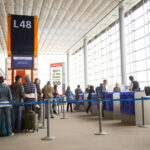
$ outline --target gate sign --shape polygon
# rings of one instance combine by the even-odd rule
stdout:
[[[62,94],[62,65],[63,67],[62,63],[57,63],[49,65],[51,66],[51,82],[52,86],[57,85],[58,86],[58,90],[59,94]]]
[[[37,38],[38,30],[37,25],[38,27],[38,18],[33,16],[15,15],[8,15],[8,33],[7,37],[8,41],[7,45],[8,55],[17,55],[26,56],[24,55],[32,56],[37,54],[37,43],[38,39]]]

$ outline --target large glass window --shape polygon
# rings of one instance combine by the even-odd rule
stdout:
[[[79,85],[80,85],[83,90],[85,89],[84,84],[84,60],[83,53],[83,49],[78,50],[75,54],[74,54],[70,56],[70,84],[73,91],[74,91],[78,84]]]
[[[150,1],[143,0],[128,12],[125,17],[125,41],[126,57],[127,83],[129,86],[130,82],[128,78],[132,74],[138,82],[139,81],[142,90],[146,85],[150,85]],[[88,84],[92,85],[97,86],[104,80],[102,79],[108,79],[111,90],[114,85],[117,82],[121,83],[120,53],[119,30],[119,25],[118,21],[117,21],[100,33],[96,38],[89,41],[87,46],[88,50]],[[74,78],[70,77],[76,81],[71,81],[73,85],[84,82],[84,78],[78,76],[80,70],[75,67],[76,71],[76,75],[72,74]],[[73,56],[74,59],[72,60],[76,66],[83,68],[82,72],[81,69],[82,75],[84,70],[83,65],[78,65],[79,61],[83,63],[82,61],[76,58],[81,52],[83,55],[83,49]]]
[[[128,14],[125,19],[125,23],[126,51],[126,56],[127,78],[129,75],[133,75],[140,83],[140,86],[143,90],[144,86],[149,85],[150,81],[149,75],[150,71],[150,64],[149,66],[150,60],[150,21],[149,23],[150,17],[150,1],[145,2],[144,0],[143,3],[140,7],[135,10],[131,10]],[[127,81],[129,82],[128,78]]]
[[[109,27],[98,36],[98,37],[88,44],[88,83],[91,85],[98,86],[104,79],[108,79],[111,90],[112,88],[116,82],[120,82],[120,59],[119,32],[119,28],[118,21],[111,26]]]

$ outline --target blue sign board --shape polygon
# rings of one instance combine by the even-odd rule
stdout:
[[[21,56],[17,57],[19,56],[16,56],[12,57],[12,68],[15,69],[33,69],[33,57],[29,56],[31,57],[19,57]]]

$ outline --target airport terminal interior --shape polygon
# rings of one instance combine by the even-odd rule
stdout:
[[[0,150],[47,150],[49,149],[60,150],[150,150],[150,0],[0,0]]]

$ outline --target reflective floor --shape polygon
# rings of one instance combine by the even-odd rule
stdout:
[[[12,137],[6,137],[0,138],[0,150],[49,150],[47,149],[56,150],[99,150],[97,149],[106,150],[150,150],[150,128],[142,128],[121,124],[121,122],[119,121],[107,120],[103,120],[103,130],[109,133],[108,135],[98,136],[93,134],[98,131],[98,117],[94,116],[87,115],[86,113],[76,112],[72,113],[67,113],[68,119],[62,120],[64,119],[58,119],[62,116],[57,116],[51,120],[51,135],[56,137],[56,139],[52,141],[43,141],[40,139],[46,136],[46,129],[39,129],[39,132],[31,133],[20,133],[16,134]]]

